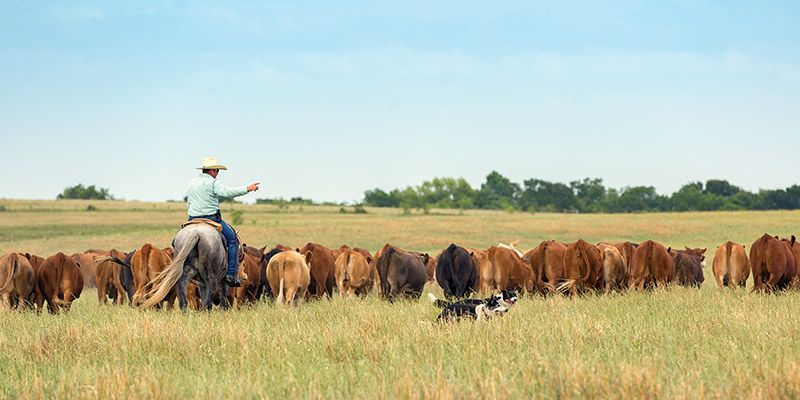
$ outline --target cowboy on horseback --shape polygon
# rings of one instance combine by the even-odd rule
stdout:
[[[204,158],[202,166],[196,168],[202,170],[201,174],[190,181],[187,190],[188,213],[190,221],[197,218],[203,218],[212,220],[222,225],[222,233],[227,241],[227,271],[224,279],[226,284],[231,287],[240,287],[241,283],[238,278],[238,245],[236,235],[232,228],[221,218],[219,203],[219,198],[231,198],[240,196],[259,189],[259,182],[243,187],[228,187],[216,180],[219,170],[227,170],[226,166],[218,164],[217,158]]]

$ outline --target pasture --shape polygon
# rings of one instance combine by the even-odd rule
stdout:
[[[296,309],[280,309],[267,303],[228,312],[190,313],[133,310],[129,307],[99,306],[94,289],[85,290],[69,314],[56,316],[26,312],[0,313],[0,398],[210,398],[352,398],[462,398],[466,397],[651,398],[761,398],[800,397],[800,294],[794,292],[769,295],[740,290],[719,291],[710,272],[715,248],[728,240],[749,245],[765,232],[782,236],[800,233],[800,212],[736,212],[609,215],[576,215],[434,210],[427,214],[390,209],[367,209],[368,214],[340,213],[340,207],[289,207],[224,204],[223,215],[229,223],[233,209],[241,211],[240,234],[247,245],[272,247],[278,243],[298,248],[310,240],[334,248],[346,243],[375,251],[387,242],[408,250],[435,253],[452,243],[481,249],[518,239],[524,252],[543,240],[609,242],[654,240],[671,247],[708,247],[705,282],[699,290],[670,286],[647,293],[630,292],[580,297],[524,297],[507,315],[484,324],[429,325],[439,312],[424,299],[387,304],[375,295],[349,302],[339,298],[305,303]],[[168,246],[186,215],[184,204],[105,201],[32,201],[0,200],[0,253],[28,252],[46,257],[60,251],[70,254],[92,248],[131,251],[148,242],[160,247]],[[425,289],[441,295],[442,290],[430,282]]]

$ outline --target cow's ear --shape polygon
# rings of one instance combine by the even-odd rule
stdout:
[[[299,247],[298,249],[297,247],[295,251],[299,253],[300,251]]]
[[[703,248],[700,252],[702,254],[704,254],[707,250],[707,248]]]
[[[474,257],[474,252],[470,252],[470,256],[473,257]]]
[[[366,257],[367,264],[371,264],[373,259],[371,256],[367,256],[369,257]]]
[[[671,253],[672,249],[670,246],[667,250],[668,253]]]
[[[310,264],[313,258],[313,254],[311,250],[308,250],[305,254],[305,259],[307,264]]]
[[[687,246],[685,246],[685,250],[692,250]]]

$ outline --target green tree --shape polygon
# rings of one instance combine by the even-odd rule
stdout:
[[[108,188],[97,188],[93,185],[85,187],[81,184],[74,186],[65,188],[61,194],[57,195],[57,199],[86,199],[109,200],[113,200],[114,198],[109,192]]]
[[[492,171],[486,178],[486,182],[482,186],[476,197],[476,203],[479,208],[486,209],[504,209],[517,206],[517,200],[521,192],[520,185],[511,181],[496,171]]]

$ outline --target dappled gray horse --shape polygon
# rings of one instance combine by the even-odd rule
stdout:
[[[223,295],[228,292],[228,287],[224,281],[227,265],[226,255],[220,233],[211,226],[197,224],[186,226],[176,236],[174,242],[174,260],[154,280],[149,283],[149,289],[146,294],[146,300],[141,304],[141,308],[147,308],[155,305],[168,294],[173,285],[177,284],[177,289],[179,300],[179,305],[182,310],[187,306],[187,290],[190,279],[195,279],[199,287],[203,310],[210,310],[212,306],[212,299],[218,287],[221,294],[219,298],[221,308],[228,309],[227,296]]]

